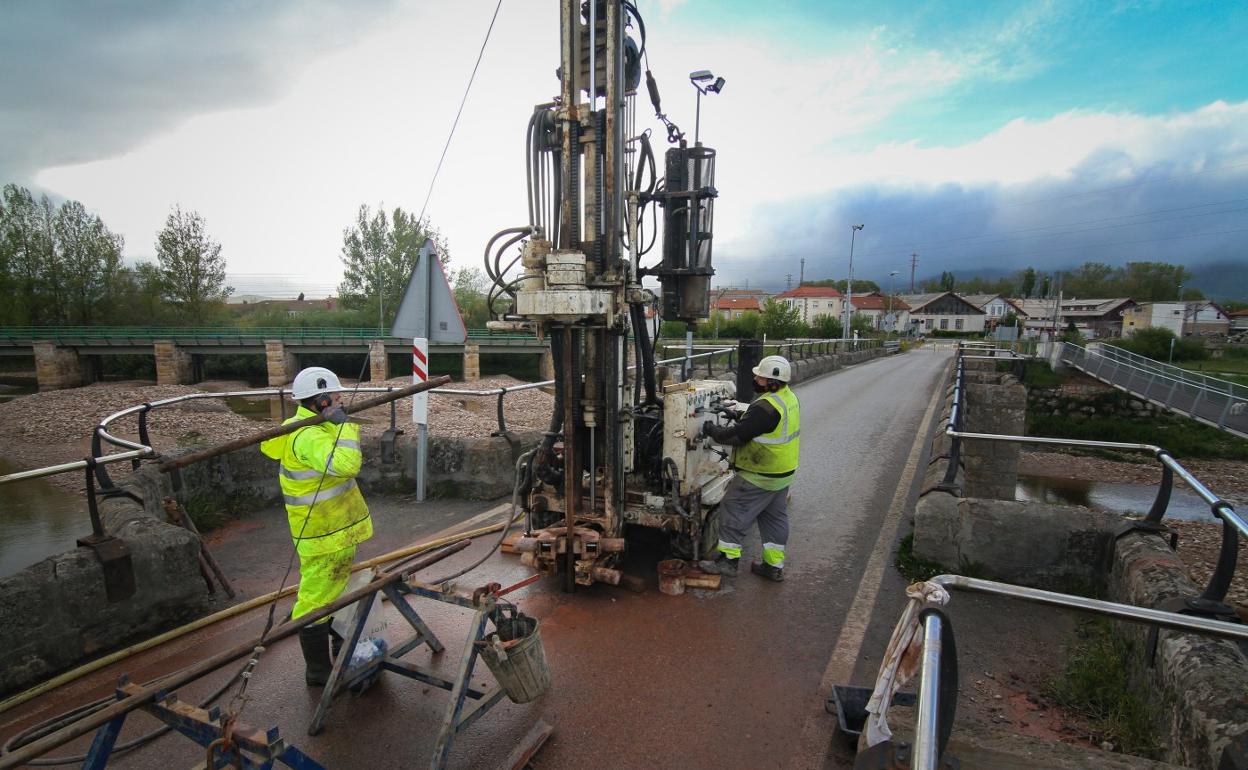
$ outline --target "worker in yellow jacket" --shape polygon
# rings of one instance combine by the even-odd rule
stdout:
[[[334,373],[323,367],[308,367],[299,372],[292,385],[292,398],[300,404],[296,413],[284,425],[322,414],[327,421],[262,442],[261,452],[280,462],[279,477],[291,532],[300,561],[300,579],[297,597],[291,615],[294,620],[339,598],[347,585],[358,544],[373,536],[369,510],[356,481],[362,462],[359,425],[349,423],[341,402],[342,385]],[[309,686],[326,684],[332,668],[330,653],[330,617],[300,629],[300,640],[306,667],[305,680]]]
[[[733,448],[732,466],[736,472],[718,506],[720,528],[716,558],[699,561],[701,571],[730,577],[736,575],[747,532],[756,521],[762,541],[762,559],[751,564],[751,572],[772,581],[783,582],[789,526],[787,511],[790,489],[800,459],[800,403],[790,387],[792,368],[789,360],[777,355],[764,357],[752,370],[755,390],[760,394],[733,425],[719,425],[707,420],[702,432],[716,442]]]

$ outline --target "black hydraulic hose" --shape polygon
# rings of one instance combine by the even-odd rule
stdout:
[[[532,231],[531,228],[523,228],[524,232],[519,233],[515,235],[507,241],[494,253],[493,263],[495,274],[494,280],[496,284],[501,285],[505,282],[504,277],[509,270],[514,266],[521,256],[517,255],[508,266],[504,269],[500,267],[502,255],[513,245],[530,236]]]
[[[649,342],[643,303],[634,303],[629,306],[634,327],[636,331],[635,343],[640,353],[640,357],[637,363],[640,368],[645,387],[646,399],[645,404],[658,403],[655,375],[655,366],[654,349]]]
[[[534,228],[537,224],[535,216],[534,197],[533,164],[532,160],[533,156],[535,127],[537,113],[533,112],[530,117],[526,131],[525,149],[526,188],[528,207],[528,218],[530,226]]]
[[[556,477],[550,465],[553,458],[553,444],[563,425],[563,400],[564,396],[562,370],[562,335],[570,332],[560,328],[555,328],[550,331],[550,345],[554,375],[554,403],[551,419],[536,455],[536,475],[547,483],[552,483]]]
[[[507,228],[498,232],[491,237],[487,243],[484,252],[484,256],[485,268],[488,276],[493,280],[497,280],[497,277],[493,271],[490,261],[493,244],[500,238],[506,235],[518,233],[527,233],[531,232],[530,228],[526,226],[524,227],[515,227]]]

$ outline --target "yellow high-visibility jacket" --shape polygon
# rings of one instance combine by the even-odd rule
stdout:
[[[301,556],[310,556],[334,552],[367,540],[373,535],[369,510],[355,479],[362,465],[358,425],[348,423],[338,426],[329,421],[261,442],[261,450],[266,456],[280,461],[279,479],[285,502],[292,537]],[[286,424],[316,416],[313,412],[301,406],[293,417],[282,423]]]
[[[775,427],[769,432],[757,437],[735,450],[733,464],[737,469],[772,478],[790,477],[798,467],[800,448],[800,406],[796,396],[787,385],[773,393],[767,393],[760,397],[775,408],[780,417]]]

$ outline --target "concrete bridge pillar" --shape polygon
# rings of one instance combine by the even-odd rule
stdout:
[[[380,340],[374,340],[369,342],[369,354],[370,380],[374,382],[379,382],[388,379],[388,360],[384,342]]]
[[[286,351],[284,344],[281,340],[265,340],[265,349],[268,387],[281,387],[291,382],[298,371],[298,361],[296,355]]]
[[[36,341],[33,345],[36,368],[37,385],[40,391],[79,387],[89,380],[85,359],[73,348],[61,347],[50,341]]]
[[[465,381],[469,382],[479,380],[481,375],[480,370],[480,362],[479,345],[475,343],[465,342],[463,349],[463,376]]]
[[[1021,435],[1025,432],[1026,388],[1011,375],[995,372],[995,363],[990,361],[968,361],[965,422],[964,431],[975,432]],[[966,439],[962,444],[962,454],[965,471],[964,492],[965,497],[1014,500],[1018,473],[1019,443]]]
[[[153,344],[156,362],[157,385],[175,384],[181,385],[193,383],[193,358],[190,353],[180,349],[171,341],[157,341]]]

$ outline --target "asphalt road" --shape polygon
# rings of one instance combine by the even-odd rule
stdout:
[[[938,383],[950,355],[929,348],[844,369],[796,387],[803,409],[802,459],[793,490],[787,581],[773,585],[745,572],[722,590],[669,597],[655,591],[654,555],[638,550],[627,569],[650,582],[643,594],[602,585],[565,595],[551,579],[512,594],[524,612],[539,618],[554,685],[544,697],[526,706],[504,701],[458,737],[450,767],[497,767],[539,717],[554,726],[555,733],[533,764],[540,768],[722,768],[848,767],[853,757],[833,740],[834,719],[822,707],[829,681],[870,684],[885,641],[903,603],[902,582],[890,565],[899,526],[912,506]],[[323,733],[312,739],[303,733],[319,692],[304,688],[298,647],[293,638],[266,650],[241,719],[257,727],[280,726],[284,737],[329,767],[393,767],[426,765],[448,700],[443,692],[392,675],[361,697],[337,700]],[[134,680],[149,678],[253,635],[264,619],[253,612],[127,662]],[[108,689],[120,665],[0,718],[0,735]],[[436,660],[420,649],[408,658],[453,669],[463,645],[467,614],[436,602],[415,605],[449,649]],[[405,544],[403,538],[476,515],[480,527],[482,505],[465,505],[459,516],[443,503],[438,515],[423,516],[421,506],[411,503],[389,510],[408,524],[380,537],[373,550]],[[204,754],[184,738],[167,736],[117,762],[118,767],[190,766]],[[471,576],[470,585],[515,582],[529,574],[514,557],[497,554]],[[257,559],[264,549],[247,548],[253,591],[280,575],[286,559]],[[449,568],[473,559],[489,546],[485,538],[444,564]],[[219,674],[180,693],[188,702],[223,680]],[[746,542],[746,559],[759,556],[757,533]],[[230,547],[216,549],[230,570]],[[138,715],[130,721],[151,727],[151,719]],[[392,628],[402,623],[391,608]]]

